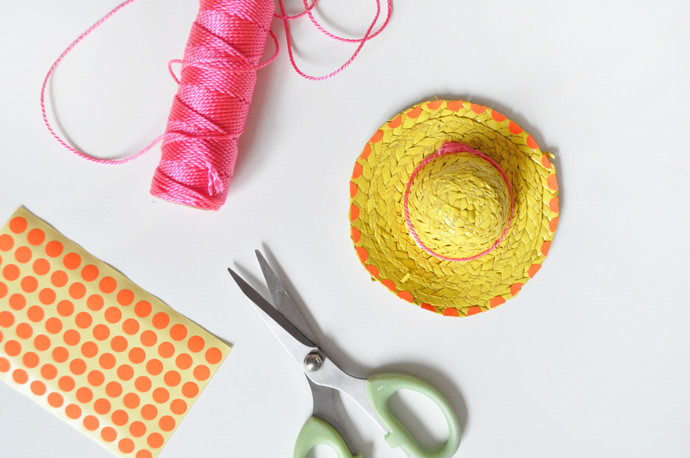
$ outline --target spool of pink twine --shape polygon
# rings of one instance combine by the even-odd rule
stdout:
[[[278,52],[278,41],[270,30],[271,20],[275,17],[282,19],[285,26],[288,53],[292,66],[299,75],[312,80],[321,80],[329,78],[340,72],[356,58],[365,43],[379,34],[387,26],[391,13],[391,0],[386,0],[387,10],[382,25],[374,31],[381,12],[381,0],[376,0],[376,15],[362,38],[343,38],[330,33],[319,24],[312,12],[317,2],[303,0],[304,12],[291,16],[287,14],[282,0],[277,0],[282,14],[274,15],[274,0],[200,0],[200,10],[191,30],[183,59],[174,61],[181,64],[180,79],[170,70],[179,86],[169,117],[166,132],[134,155],[121,159],[105,159],[92,156],[80,150],[61,138],[51,125],[47,115],[45,95],[49,81],[60,62],[82,40],[120,10],[137,0],[124,0],[71,43],[52,65],[45,77],[41,91],[41,109],[44,121],[50,133],[61,145],[81,157],[102,164],[121,164],[133,160],[152,148],[159,141],[163,141],[161,159],[153,178],[150,192],[155,196],[173,202],[208,210],[218,210],[226,200],[238,153],[237,142],[244,129],[257,77],[257,70],[276,59]],[[323,76],[311,76],[301,71],[294,59],[290,36],[289,21],[307,15],[320,32],[333,39],[358,45],[350,59],[337,69]],[[275,41],[276,53],[264,63],[260,63],[269,32]]]
[[[178,92],[174,99],[163,141],[161,159],[153,178],[151,193],[163,199],[203,209],[218,210],[226,199],[237,156],[237,141],[243,131],[257,78],[256,74],[264,49],[274,11],[274,0],[201,0],[199,13],[192,27],[182,63]]]

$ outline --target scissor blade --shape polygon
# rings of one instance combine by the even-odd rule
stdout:
[[[304,316],[295,302],[289,294],[282,282],[279,279],[277,275],[268,262],[259,250],[255,250],[256,255],[273,300],[275,308],[280,312],[312,342],[318,343],[315,334],[307,322]]]
[[[275,323],[286,332],[295,340],[305,346],[317,348],[318,347],[295,326],[279,311],[235,272],[232,269],[228,268],[230,274],[236,282],[245,295],[253,302]],[[275,334],[286,346],[287,343],[280,334]],[[274,328],[271,327],[275,332]]]
[[[297,305],[273,269],[260,251],[254,250],[272,297],[275,308],[279,311],[306,335],[311,341],[316,342],[315,334]],[[337,391],[329,387],[316,384],[307,376],[307,380],[311,390],[313,402],[313,415],[327,422],[339,432],[343,440],[350,450],[352,450],[351,443],[344,432],[343,422],[337,411]]]

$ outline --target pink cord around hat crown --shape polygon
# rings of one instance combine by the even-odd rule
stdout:
[[[415,241],[417,245],[429,254],[443,260],[457,262],[474,260],[486,255],[493,251],[503,240],[508,232],[512,222],[514,201],[512,188],[506,174],[500,166],[492,159],[488,156],[463,143],[457,142],[446,142],[440,147],[438,151],[422,160],[417,166],[409,178],[404,194],[404,209],[406,224],[411,236]],[[447,257],[436,252],[425,245],[420,238],[414,228],[409,214],[408,203],[410,190],[414,180],[421,169],[430,162],[442,156],[456,153],[467,153],[475,155],[483,159],[493,166],[501,175],[507,187],[510,200],[510,212],[506,226],[499,238],[495,241],[491,247],[479,253],[472,256],[460,258]]]

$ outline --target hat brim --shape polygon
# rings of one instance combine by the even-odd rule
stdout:
[[[558,223],[558,184],[551,154],[542,152],[532,137],[516,124],[494,110],[464,101],[435,100],[418,104],[400,113],[380,127],[367,143],[355,164],[350,185],[351,196],[350,217],[352,238],[358,257],[370,275],[400,297],[425,309],[451,316],[467,316],[498,306],[517,294],[525,283],[536,274],[547,254]],[[444,260],[431,255],[418,246],[410,235],[405,221],[403,200],[405,188],[417,164],[449,141],[464,143],[490,157],[504,170],[514,192],[514,213],[511,225],[501,243],[489,253],[474,260],[457,262]]]

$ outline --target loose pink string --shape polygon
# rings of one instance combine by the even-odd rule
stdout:
[[[321,26],[312,13],[318,0],[304,0],[304,11],[294,15],[287,15],[282,0],[278,0],[282,14],[274,14],[273,0],[200,0],[200,11],[191,31],[184,59],[170,61],[169,71],[179,86],[169,118],[165,134],[161,135],[136,154],[122,159],[107,159],[94,157],[80,150],[61,138],[51,124],[47,115],[45,96],[48,84],[59,64],[76,45],[121,9],[136,0],[125,0],[95,23],[68,46],[50,68],[43,82],[40,100],[43,119],[51,135],[63,146],[84,159],[103,164],[121,164],[134,160],[163,140],[161,161],[154,175],[151,191],[155,196],[178,203],[205,209],[218,209],[225,202],[237,155],[237,140],[243,131],[256,80],[256,71],[274,61],[279,53],[278,40],[269,27],[272,17],[280,18],[285,25],[287,47],[290,61],[296,72],[307,79],[320,80],[329,78],[339,73],[354,61],[366,42],[379,34],[388,24],[392,9],[391,0],[387,0],[387,13],[382,25],[373,32],[381,12],[380,0],[376,0],[377,4],[376,15],[362,38],[345,38],[334,35]],[[308,75],[300,70],[294,58],[288,21],[308,16],[317,29],[330,38],[340,41],[359,44],[348,61],[331,73],[317,77]],[[269,33],[275,44],[275,54],[265,62],[259,63]],[[182,64],[179,78],[172,69],[172,64]]]
[[[407,184],[404,196],[404,210],[407,227],[411,235],[419,247],[425,250],[427,253],[443,260],[452,261],[470,261],[481,257],[493,251],[504,239],[511,225],[513,214],[513,192],[509,181],[504,171],[493,159],[463,143],[455,142],[447,142],[435,153],[427,157],[421,162],[417,166],[413,172]],[[447,257],[435,252],[426,246],[420,239],[414,228],[409,215],[408,206],[409,193],[413,182],[417,174],[425,165],[441,156],[449,154],[456,154],[458,153],[468,153],[476,155],[487,161],[502,175],[503,179],[507,186],[510,198],[510,213],[507,225],[500,237],[491,247],[484,251],[473,256],[462,258],[455,258]]]
[[[289,20],[296,19],[302,17],[308,13],[312,9],[315,7],[318,0],[313,0],[311,5],[308,5],[305,0],[305,9],[301,12],[297,14],[293,15],[286,15],[283,8],[281,3],[282,14],[274,14],[274,17],[280,19]]]
[[[387,0],[387,11],[386,16],[381,26],[374,32],[361,38],[349,38],[337,36],[329,32],[323,27],[319,23],[311,12],[312,8],[306,8],[306,0],[303,0],[305,5],[305,11],[301,14],[307,14],[314,26],[325,35],[333,39],[344,42],[357,43],[355,42],[367,41],[379,35],[387,26],[391,16],[392,8],[392,0]],[[377,13],[372,23],[372,28],[376,23],[380,14],[380,2],[377,0]],[[314,0],[314,4],[315,6],[316,0]]]
[[[85,153],[71,145],[64,140],[56,133],[49,120],[47,114],[45,100],[45,93],[49,82],[54,72],[59,64],[74,47],[92,32],[120,10],[129,4],[133,3],[136,0],[126,0],[108,13],[95,23],[70,44],[60,55],[52,65],[45,77],[42,86],[40,96],[40,103],[43,120],[47,128],[53,137],[63,146],[70,151],[82,158],[93,162],[105,164],[122,164],[133,160],[141,156],[155,146],[163,138],[162,134],[137,153],[122,159],[112,159],[98,158]]]
[[[319,81],[331,78],[341,72],[353,62],[359,54],[366,42],[370,40],[382,32],[388,24],[392,10],[392,0],[387,0],[387,11],[385,19],[379,29],[374,32],[372,32],[380,16],[381,10],[381,4],[380,0],[376,0],[377,11],[374,17],[363,37],[354,39],[341,37],[333,34],[329,32],[318,23],[313,14],[312,10],[316,3],[316,0],[313,1],[312,5],[308,5],[308,0],[303,0],[305,10],[301,13],[295,16],[287,16],[284,6],[283,0],[277,0],[282,14],[275,16],[282,19],[285,27],[287,49],[290,62],[294,70],[301,76],[307,79],[315,81]],[[289,20],[302,16],[306,13],[311,21],[317,29],[330,38],[339,41],[359,44],[349,59],[337,69],[327,74],[320,76],[315,76],[304,73],[299,67],[296,62],[293,51]]]

